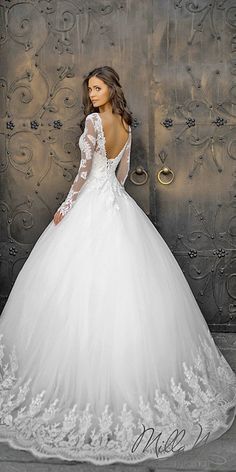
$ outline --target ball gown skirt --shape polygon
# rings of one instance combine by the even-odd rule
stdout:
[[[13,447],[30,451],[38,457],[53,456],[68,460],[87,460],[99,465],[119,461],[134,463],[150,458],[163,459],[175,453],[197,447],[217,438],[230,428],[235,416],[236,396],[236,376],[215,344],[191,290],[177,262],[167,245],[149,219],[129,194],[124,191],[116,196],[116,204],[109,208],[106,192],[89,191],[89,186],[83,189],[75,205],[57,226],[51,221],[39,238],[16,280],[0,319],[2,376],[1,380],[0,441],[6,441]]]

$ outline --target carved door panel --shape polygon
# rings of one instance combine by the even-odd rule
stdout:
[[[153,46],[152,55],[153,73],[151,79],[154,123],[153,130],[153,161],[149,163],[152,185],[152,212],[154,221],[182,268],[208,324],[212,331],[236,331],[236,136],[235,132],[236,128],[236,5],[234,1],[193,1],[178,0],[174,2],[157,1],[153,3]]]

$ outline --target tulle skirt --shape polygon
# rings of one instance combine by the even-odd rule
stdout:
[[[156,228],[131,196],[124,190],[113,195],[107,187],[103,192],[88,185],[82,189],[74,206],[57,226],[51,221],[39,238],[18,276],[0,318],[1,347],[0,352],[1,371],[0,384],[0,441],[7,442],[14,448],[28,450],[38,457],[57,457],[67,460],[88,461],[100,465],[116,462],[134,463],[149,459],[163,459],[207,443],[221,436],[233,423],[236,412],[236,376],[214,342],[204,318],[189,286],[175,258]]]

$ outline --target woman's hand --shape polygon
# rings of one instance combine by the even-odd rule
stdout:
[[[62,215],[58,210],[54,215],[53,219],[56,226],[60,221],[61,221],[64,216],[65,215]]]

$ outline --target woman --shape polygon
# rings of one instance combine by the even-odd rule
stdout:
[[[83,81],[85,119],[84,130],[79,140],[81,159],[79,170],[67,197],[55,214],[53,219],[39,238],[16,280],[0,319],[1,347],[1,366],[0,441],[6,441],[15,448],[28,450],[38,457],[58,457],[68,460],[88,461],[100,465],[116,462],[136,463],[149,459],[162,459],[205,444],[217,438],[230,428],[235,418],[236,402],[236,376],[214,342],[202,313],[178,264],[167,245],[149,219],[124,188],[130,165],[131,135],[132,117],[123,94],[118,75],[111,67],[104,66],[92,70]]]

